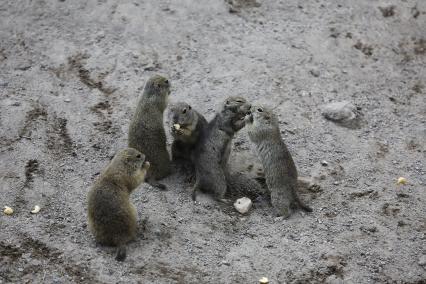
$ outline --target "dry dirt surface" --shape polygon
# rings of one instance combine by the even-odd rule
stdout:
[[[426,0],[345,0],[341,1],[263,0],[144,1],[140,0],[0,0],[0,206],[12,206],[14,215],[0,215],[0,283],[257,283],[261,277],[268,277],[271,283],[426,283],[426,19]],[[274,217],[270,207],[257,205],[244,217],[230,206],[221,205],[202,194],[200,204],[194,204],[190,199],[191,177],[180,169],[163,181],[170,190],[160,191],[145,184],[131,195],[139,213],[140,233],[137,240],[128,246],[128,256],[124,264],[114,261],[114,248],[97,246],[86,225],[86,200],[88,188],[118,149],[125,147],[129,121],[146,79],[156,73],[167,75],[172,83],[171,101],[186,101],[210,119],[221,101],[228,95],[242,95],[252,102],[271,106],[279,116],[282,136],[293,155],[300,175],[313,177],[322,188],[299,194],[315,210],[308,214],[298,211],[287,220]],[[354,104],[361,115],[357,127],[346,127],[326,119],[321,115],[324,104],[346,100]],[[242,130],[234,140],[231,164],[242,171],[257,170],[246,132]],[[406,177],[407,185],[396,185],[397,177]],[[29,213],[36,204],[42,207],[38,214]]]

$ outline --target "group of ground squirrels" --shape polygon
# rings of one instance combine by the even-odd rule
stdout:
[[[89,228],[98,243],[117,247],[116,260],[123,261],[126,257],[126,244],[137,236],[137,211],[129,198],[132,191],[145,181],[156,188],[167,189],[158,181],[172,173],[172,163],[188,162],[195,171],[195,184],[192,189],[192,200],[196,200],[197,191],[211,193],[217,201],[228,203],[230,198],[246,196],[255,199],[266,195],[276,215],[288,218],[295,206],[311,213],[311,208],[304,204],[297,195],[298,177],[297,170],[291,155],[281,137],[278,120],[270,108],[252,105],[242,97],[230,96],[221,105],[218,111],[210,122],[188,104],[183,102],[176,103],[168,107],[168,101],[170,93],[170,82],[163,76],[155,75],[146,82],[129,127],[128,140],[128,148],[119,151],[100,175],[88,193],[88,220]],[[228,164],[233,137],[243,127],[247,128],[249,138],[264,169],[265,186],[241,173],[230,172]],[[164,127],[163,114],[167,107],[172,124],[170,132],[173,139],[170,158],[167,148],[167,139]]]

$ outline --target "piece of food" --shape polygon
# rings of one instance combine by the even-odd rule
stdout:
[[[244,214],[248,212],[252,206],[252,202],[249,198],[245,197],[243,197],[241,198],[236,200],[236,201],[234,204],[235,209],[239,212],[239,213]]]
[[[397,184],[400,185],[405,185],[407,182],[406,178],[402,177],[399,177],[397,181]]]
[[[177,130],[181,129],[180,128],[180,124],[174,124],[173,127]]]
[[[5,206],[4,209],[4,214],[8,215],[12,215],[14,211],[13,210],[11,207]]]
[[[268,284],[269,282],[268,278],[264,277],[262,277],[259,281],[260,284]]]
[[[30,212],[33,214],[34,214],[38,213],[41,209],[41,207],[37,205],[36,205],[32,211]]]

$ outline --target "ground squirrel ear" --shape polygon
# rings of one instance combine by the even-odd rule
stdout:
[[[188,106],[188,109],[191,110],[193,108],[190,106]]]

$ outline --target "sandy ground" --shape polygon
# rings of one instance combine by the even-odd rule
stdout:
[[[0,206],[8,205],[16,211],[12,216],[0,215],[0,283],[255,283],[264,276],[274,283],[426,283],[426,180],[425,176],[426,128],[426,0],[266,1],[236,1],[231,8],[225,1],[53,0],[1,0],[0,6]],[[292,152],[301,176],[314,176],[321,186],[321,191],[301,191],[301,196],[315,211],[309,214],[298,211],[288,220],[273,217],[271,208],[256,206],[247,217],[239,215],[232,207],[217,204],[204,195],[200,205],[194,205],[190,198],[188,176],[179,170],[164,181],[171,190],[163,192],[144,184],[132,196],[139,213],[141,230],[137,241],[129,244],[127,261],[119,263],[113,259],[114,249],[97,246],[86,228],[86,195],[90,185],[118,149],[125,147],[129,120],[146,79],[154,73],[167,74],[173,85],[171,101],[187,101],[210,119],[221,101],[228,95],[242,95],[252,102],[272,106],[279,115],[283,138]],[[342,100],[353,102],[363,115],[357,128],[343,127],[321,116],[323,104]],[[244,129],[236,136],[231,162],[240,169],[250,166],[254,158]],[[397,186],[395,182],[401,175],[408,180],[407,186]],[[43,207],[39,214],[33,215],[29,212],[36,203]]]

